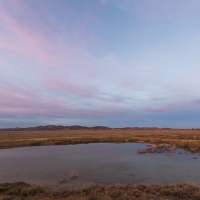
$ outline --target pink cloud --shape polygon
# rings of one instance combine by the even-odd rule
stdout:
[[[1,95],[0,102],[0,108],[4,108],[8,109],[20,107],[29,107],[34,105],[34,100],[33,95],[27,95],[19,91],[15,90],[9,91],[11,90],[1,89],[0,87],[0,97]]]
[[[67,94],[75,95],[76,96],[88,98],[93,97],[98,93],[98,89],[94,87],[87,85],[82,85],[78,84],[78,85],[70,83],[69,81],[65,80],[58,80],[60,79],[54,77],[50,78],[43,79],[43,82],[50,90],[55,91],[63,92]]]
[[[57,117],[61,118],[70,117],[70,118],[77,117],[95,117],[99,118],[104,117],[115,116],[117,112],[121,112],[121,111],[113,107],[114,108],[100,108],[98,107],[94,109],[88,108],[82,108],[70,105],[65,101],[54,99],[44,98],[39,101],[37,101],[37,96],[33,99],[26,96],[22,93],[13,92],[7,93],[6,94],[4,90],[0,90],[1,98],[2,96],[0,103],[0,115],[3,116],[9,115],[16,116],[21,115],[19,116],[24,116],[24,117],[28,115],[34,116],[49,117]]]
[[[68,98],[66,99],[64,98],[60,99],[56,96],[52,96],[48,95],[48,89],[45,95],[39,92],[32,92],[28,85],[23,87],[24,88],[19,87],[13,83],[9,83],[9,89],[1,87],[4,85],[8,86],[5,81],[0,81],[0,115],[5,116],[11,115],[12,116],[28,116],[55,117],[63,118],[68,117],[72,118],[75,117],[95,117],[99,118],[116,116],[118,112],[119,113],[124,113],[124,109],[123,109],[118,106],[114,105],[114,102],[121,102],[121,97],[117,96],[112,98],[106,98],[98,97],[95,88],[87,88],[87,86],[79,87],[74,86],[61,81],[53,82],[50,86],[51,92],[54,88],[56,92],[60,89],[65,92],[71,95],[75,95],[79,97],[79,104],[81,101],[81,99],[87,101],[89,104],[89,106],[84,107],[80,104],[81,105],[74,104]],[[106,107],[105,108],[105,104],[96,106],[91,106],[94,105],[96,100],[113,104]]]
[[[74,37],[77,44],[70,45],[69,41],[71,41],[66,35],[62,37],[51,27],[47,25],[41,21],[36,20],[37,24],[33,23],[35,25],[29,25],[32,23],[32,19],[28,20],[29,24],[28,26],[27,23],[23,23],[13,16],[8,9],[2,6],[0,9],[0,24],[3,26],[4,30],[0,36],[0,47],[10,52],[14,55],[17,55],[31,60],[46,67],[51,67],[55,69],[61,68],[62,69],[67,67],[70,71],[71,65],[76,66],[84,66],[82,73],[92,78],[97,75],[91,68],[93,63],[96,62],[94,57],[88,52],[85,45],[84,34],[82,35],[83,30],[75,30],[69,37]],[[20,1],[19,7],[23,7],[23,11],[27,9],[24,4]],[[33,19],[37,18],[34,14],[32,17]],[[12,4],[9,5],[12,7]],[[62,38],[62,41],[59,39]]]
[[[2,19],[9,34],[5,33],[1,35],[0,46],[5,49],[16,55],[16,54],[27,58],[32,60],[43,64],[47,64],[48,66],[52,66],[52,63],[47,50],[48,48],[52,48],[48,45],[48,41],[45,38],[45,37],[39,34],[33,33],[32,33],[27,29],[20,24],[5,11],[1,9],[0,12],[0,18]]]
[[[70,94],[76,95],[81,98],[85,99],[90,105],[85,107],[81,105],[75,104],[69,100],[64,98],[59,99],[58,97],[54,96],[44,95],[40,92],[31,94],[32,91],[28,92],[28,87],[20,88],[16,86],[13,86],[13,90],[9,89],[4,89],[0,86],[0,116],[36,116],[44,117],[73,118],[78,118],[82,117],[89,118],[102,119],[109,118],[113,119],[123,117],[132,117],[137,114],[138,116],[143,113],[171,113],[177,112],[188,106],[191,108],[191,104],[181,102],[163,105],[159,107],[155,108],[154,106],[147,108],[142,109],[135,107],[124,107],[123,103],[126,99],[122,96],[110,96],[107,98],[100,97],[96,94],[94,90],[92,89],[89,94],[85,95],[85,93],[81,94],[84,87],[75,89],[73,85],[64,83],[60,81],[53,84],[51,90],[55,89],[56,92],[60,87],[63,91],[65,89]],[[104,102],[102,105],[100,104],[95,105],[96,100]],[[3,85],[1,81],[0,85]],[[193,105],[194,108],[197,105]],[[45,91],[48,92],[48,90]]]

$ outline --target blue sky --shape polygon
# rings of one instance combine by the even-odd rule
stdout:
[[[199,127],[200,113],[200,81],[199,77],[200,71],[200,0],[194,0],[89,0],[10,0],[0,0],[0,127],[23,127],[50,124],[61,125],[72,125],[76,124],[89,126],[102,125],[113,127],[136,126],[190,128]]]

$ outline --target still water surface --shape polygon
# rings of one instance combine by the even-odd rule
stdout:
[[[138,154],[136,150],[146,148],[146,144],[132,143],[118,144],[101,143],[97,144],[87,144],[60,146],[52,146],[30,147],[8,149],[0,150],[0,182],[12,182],[21,181],[33,184],[39,184],[44,186],[58,189],[62,189],[87,186],[96,183],[110,184],[119,183],[155,183],[162,184],[183,183],[187,182],[196,184],[200,187],[200,159],[199,155],[196,155],[179,150],[174,154],[170,155],[162,154]],[[77,179],[71,180],[63,184],[58,183],[60,180],[67,179],[72,170],[78,171],[79,175]]]

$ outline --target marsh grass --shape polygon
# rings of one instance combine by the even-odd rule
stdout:
[[[28,184],[24,183],[3,183],[5,184],[0,184],[0,188],[7,188],[4,190],[0,190],[0,200],[4,200],[9,199],[17,200],[21,199],[26,200],[32,199],[30,200],[47,200],[54,199],[61,200],[68,199],[73,200],[77,199],[86,200],[123,200],[128,199],[132,200],[136,199],[143,200],[156,200],[189,200],[200,200],[200,188],[192,184],[186,184],[164,185],[158,185],[140,184],[128,185],[118,184],[109,186],[105,186],[101,184],[98,184],[80,189],[73,189],[62,191],[46,189],[39,186],[32,186]]]
[[[63,184],[73,179],[76,179],[79,175],[78,171],[72,170],[69,175],[67,179],[60,180],[59,183],[62,184]]]
[[[72,179],[76,179],[78,176],[78,172],[74,170],[72,170],[70,174],[68,179],[71,180]]]
[[[175,153],[176,147],[174,146],[172,146],[164,144],[159,144],[155,145],[148,145],[146,149],[139,149],[138,152],[139,154],[154,153]]]
[[[200,130],[198,129],[158,129],[121,129],[99,130],[56,130],[28,131],[0,131],[0,147],[1,149],[17,147],[34,146],[62,145],[75,144],[101,143],[121,143],[144,142],[154,144],[167,144],[175,148],[182,148],[189,151],[194,152],[200,152]]]

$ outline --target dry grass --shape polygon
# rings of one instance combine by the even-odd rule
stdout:
[[[69,180],[74,179],[78,177],[78,172],[74,170],[72,170],[69,176]]]
[[[194,185],[190,184],[186,184],[166,185],[165,186],[159,185],[150,185],[142,184],[128,185],[118,184],[110,186],[106,186],[99,184],[91,186],[86,188],[80,189],[74,189],[63,191],[59,191],[47,189],[43,188],[39,186],[32,186],[25,183],[20,182],[16,183],[8,183],[0,184],[0,200],[39,200],[37,199],[44,200],[48,200],[53,199],[62,200],[66,199],[73,200],[77,199],[86,200],[132,200],[136,199],[145,200],[178,200],[200,200],[200,189]]]
[[[194,130],[190,129],[186,130],[172,129],[113,129],[109,130],[69,130],[33,131],[0,131],[0,149],[6,148],[21,147],[30,146],[53,145],[81,144],[86,143],[91,143],[112,142],[116,143],[133,142],[146,142],[156,144],[162,143],[164,144],[168,144],[174,147],[180,147],[192,151],[200,151],[200,130]]]
[[[76,179],[78,176],[78,172],[74,170],[72,170],[69,175],[67,179],[60,180],[59,183],[62,184],[67,183],[65,182],[69,181],[73,179]]]
[[[152,153],[174,153],[174,150],[177,149],[173,146],[163,144],[159,144],[155,145],[155,144],[153,145],[149,145],[151,146],[147,145],[149,146],[145,149],[139,149],[138,152],[139,154]]]

